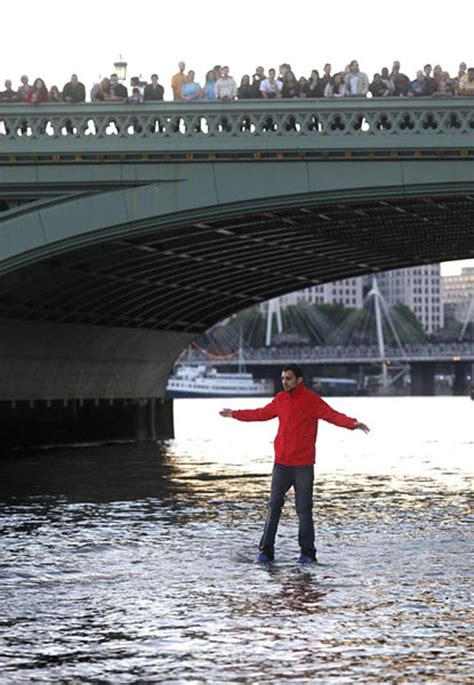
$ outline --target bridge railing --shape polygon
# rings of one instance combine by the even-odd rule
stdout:
[[[454,150],[457,155],[470,156],[474,148],[474,99],[461,97],[439,98],[373,99],[364,98],[308,100],[236,101],[229,103],[159,103],[127,104],[93,103],[75,104],[55,103],[35,105],[21,104],[0,104],[0,155],[63,154],[102,154],[140,152],[144,155],[171,153],[187,155],[197,154],[248,153],[255,156],[275,153],[324,154],[338,151],[347,156],[350,152],[371,151],[377,156],[387,150],[393,156],[403,149],[423,155],[429,151],[438,156]]]
[[[356,345],[326,346],[319,346],[250,348],[243,354],[243,361],[249,364],[284,364],[290,361],[305,363],[336,363],[343,364],[347,362],[375,362],[380,360],[380,354],[377,345]],[[385,346],[385,359],[397,362],[441,360],[450,361],[474,361],[474,346],[472,342],[457,342],[452,343],[424,344],[413,344],[405,345],[402,350],[396,346]],[[205,354],[192,347],[187,356],[187,361],[224,365],[236,365],[236,358],[229,358],[216,361],[215,357],[209,360]]]

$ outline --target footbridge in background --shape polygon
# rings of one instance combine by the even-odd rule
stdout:
[[[0,429],[13,424],[20,411],[23,429],[41,412],[40,425],[56,424],[67,410],[71,421],[92,426],[100,409],[102,424],[121,415],[117,407],[130,407],[138,436],[172,433],[163,391],[174,360],[193,337],[229,314],[277,295],[329,281],[396,268],[474,256],[474,101],[460,97],[416,99],[351,99],[345,100],[211,103],[102,104],[2,105],[0,116]]]

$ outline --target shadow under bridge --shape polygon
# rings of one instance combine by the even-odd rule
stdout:
[[[393,133],[379,128],[372,138],[361,128],[324,136],[323,132],[289,130],[280,136],[270,129],[250,132],[254,153],[244,137],[241,153],[237,152],[239,136],[216,130],[214,138],[175,132],[174,152],[168,139],[162,143],[159,133],[147,133],[150,150],[141,163],[126,156],[133,147],[123,125],[112,140],[90,140],[91,149],[97,143],[100,159],[48,162],[29,158],[28,144],[45,146],[42,131],[30,141],[15,142],[24,172],[36,171],[23,185],[1,167],[3,199],[6,205],[1,217],[0,322],[2,353],[0,360],[0,403],[142,400],[146,398],[163,398],[166,381],[175,358],[191,339],[225,316],[272,297],[317,284],[378,271],[474,256],[474,185],[472,132],[466,122],[463,131]],[[341,108],[348,121],[355,122],[368,105],[352,103],[350,112]],[[65,139],[61,144],[70,152],[83,141]],[[187,147],[198,148],[202,151],[182,158]],[[296,105],[284,104],[297,115]],[[224,108],[229,119],[233,105]],[[165,155],[159,145],[169,146]],[[140,151],[143,136],[136,140]],[[224,106],[214,114],[221,117]]]

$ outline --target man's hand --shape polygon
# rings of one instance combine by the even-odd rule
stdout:
[[[369,427],[365,424],[361,422],[357,422],[355,426],[354,425],[354,429],[358,429],[362,430],[366,434],[370,432],[370,431]]]
[[[227,408],[223,408],[219,413],[222,417],[232,417],[232,409]]]

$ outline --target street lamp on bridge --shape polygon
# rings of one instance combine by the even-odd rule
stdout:
[[[127,67],[128,66],[126,61],[123,61],[123,59],[121,55],[119,55],[119,60],[115,62],[114,63],[114,70],[117,75],[117,76],[120,81],[124,81],[126,79]]]

